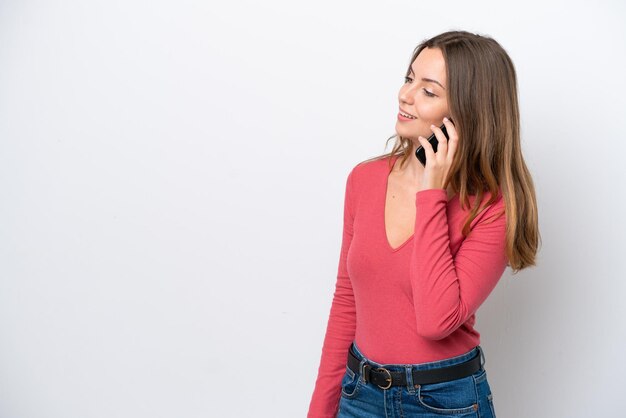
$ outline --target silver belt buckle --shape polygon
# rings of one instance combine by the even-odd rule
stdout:
[[[378,371],[383,371],[387,373],[389,377],[384,380],[388,381],[388,385],[385,387],[382,386],[377,384],[381,389],[387,389],[391,387],[392,385],[392,377],[390,371],[382,367],[375,369]]]

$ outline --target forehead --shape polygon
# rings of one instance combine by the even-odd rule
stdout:
[[[445,85],[446,77],[446,67],[442,52],[439,48],[424,48],[419,54],[413,62],[411,66],[415,74],[419,75],[421,77],[433,78]]]

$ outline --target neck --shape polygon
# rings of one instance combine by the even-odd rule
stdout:
[[[397,177],[405,179],[409,182],[419,187],[421,184],[425,168],[415,156],[415,145],[413,145],[410,155],[412,156],[405,163],[401,168],[399,162],[400,156],[395,157],[396,159],[393,165],[392,171]],[[450,200],[455,194],[450,185],[446,188],[448,200]]]

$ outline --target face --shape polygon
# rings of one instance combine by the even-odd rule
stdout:
[[[414,149],[419,146],[418,135],[427,138],[434,132],[429,128],[431,124],[440,127],[443,123],[443,117],[449,117],[446,93],[446,67],[442,52],[437,48],[424,48],[411,65],[412,70],[399,92],[399,110],[415,117],[415,119],[407,119],[398,114],[396,129],[397,134],[412,141]]]

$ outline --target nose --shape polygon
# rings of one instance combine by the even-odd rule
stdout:
[[[413,103],[413,102],[415,98],[416,91],[415,93],[416,86],[408,85],[400,89],[399,97],[402,102],[409,104]]]

